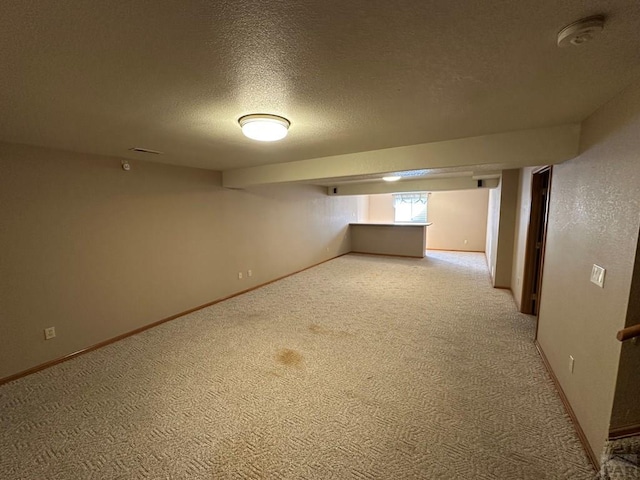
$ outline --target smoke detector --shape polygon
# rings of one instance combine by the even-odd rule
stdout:
[[[605,20],[603,16],[593,16],[579,20],[566,26],[558,33],[557,40],[557,45],[560,47],[564,47],[570,45],[580,45],[591,40],[603,30]]]

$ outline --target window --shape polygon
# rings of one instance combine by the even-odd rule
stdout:
[[[424,192],[418,193],[408,193],[394,194],[393,196],[394,200],[395,222],[408,223],[426,223],[427,219],[427,203],[428,193]]]

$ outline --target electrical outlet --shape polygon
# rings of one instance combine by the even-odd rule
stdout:
[[[247,276],[250,277],[252,277],[252,270],[248,270],[247,272]]]
[[[49,327],[44,329],[45,340],[49,340],[55,337],[56,337],[55,327]]]
[[[570,355],[569,358],[569,371],[572,375],[574,371],[574,357]]]
[[[598,265],[593,264],[590,281],[595,284],[604,289],[604,282],[606,270],[602,267]]]
[[[242,272],[238,272],[238,279],[242,279],[243,278],[243,274]]]
[[[464,241],[465,246],[466,245],[468,244],[468,240],[466,238]]]

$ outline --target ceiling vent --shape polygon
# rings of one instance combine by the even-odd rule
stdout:
[[[563,47],[571,45],[580,45],[591,40],[603,30],[605,18],[602,16],[593,16],[579,20],[565,27],[558,33],[557,40],[557,44],[559,47]]]
[[[158,151],[144,148],[136,147],[135,147],[128,149],[131,151],[141,153],[152,154],[157,155],[161,155],[163,152]]]

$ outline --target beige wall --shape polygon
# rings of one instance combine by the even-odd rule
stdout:
[[[525,257],[526,253],[526,243],[529,224],[531,204],[531,184],[533,171],[538,167],[528,167],[521,170],[519,180],[519,191],[516,209],[515,231],[511,289],[518,309],[521,309],[521,302],[523,283]]]
[[[487,225],[487,210],[489,194],[489,189],[478,189],[476,190],[466,190],[438,192],[430,192],[427,211],[428,221],[434,223],[427,229],[427,249],[471,251],[484,251]],[[368,221],[372,223],[394,223],[394,217],[393,198],[392,194],[369,195],[369,214]]]
[[[327,197],[324,188],[302,185],[258,188],[244,191],[221,189],[219,172],[133,161],[131,172],[123,172],[118,159],[0,144],[0,202],[1,206],[0,255],[0,378],[76,351],[147,324],[309,266],[350,250],[348,223],[358,219],[357,197]],[[55,325],[58,337],[45,342],[43,328]],[[253,277],[247,278],[247,269],[253,270]],[[238,271],[243,271],[244,279],[238,280]]]
[[[516,220],[519,180],[520,170],[503,170],[501,184],[500,215],[496,265],[494,281],[494,286],[506,288],[511,288],[511,283],[514,243],[514,236]]]
[[[495,189],[490,189],[488,203],[488,215],[487,220],[485,254],[486,257],[492,284],[495,285],[495,276],[497,256],[499,226],[500,214],[500,204],[502,180],[501,178],[500,184]]]
[[[357,222],[368,222],[369,218],[369,210],[370,200],[368,195],[360,195],[355,197],[357,202]]]
[[[478,189],[476,190],[463,190],[447,192],[433,192],[429,195],[428,208],[428,221],[434,224],[428,228],[427,241],[427,248],[432,249],[470,251],[485,252],[489,189]]]
[[[514,252],[514,234],[516,227],[516,218],[518,199],[518,190],[520,179],[520,170],[503,170],[499,186],[490,192],[487,222],[486,255],[492,281],[495,287],[507,288],[511,287],[512,268]]]
[[[538,339],[594,451],[600,453],[608,431],[621,346],[615,338],[616,331],[624,326],[640,223],[640,82],[602,107],[583,123],[580,156],[553,168],[546,252],[541,295]],[[593,263],[601,265],[607,269],[604,290],[589,282]],[[574,373],[569,372],[569,354],[575,358]]]
[[[393,194],[377,194],[375,195],[369,195],[369,212],[368,221],[371,223],[394,223],[395,215],[393,204]]]

